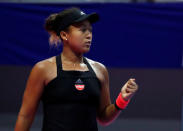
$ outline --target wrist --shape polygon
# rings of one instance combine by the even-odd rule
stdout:
[[[120,92],[115,102],[115,106],[118,110],[122,110],[125,109],[130,101],[130,98],[129,100],[125,99],[122,97],[122,93]]]
[[[120,93],[123,100],[125,101],[129,101],[131,99],[123,97],[122,93]]]

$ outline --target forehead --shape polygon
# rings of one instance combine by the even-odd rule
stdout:
[[[91,27],[91,23],[87,20],[82,21],[77,23],[75,23],[71,25],[71,29],[73,27],[79,28],[80,27]]]

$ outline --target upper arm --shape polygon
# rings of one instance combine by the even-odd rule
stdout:
[[[100,71],[99,79],[101,83],[101,87],[100,102],[99,107],[97,113],[97,118],[100,118],[102,116],[103,112],[107,106],[111,104],[110,94],[109,85],[109,76],[107,68],[102,64],[100,62],[98,65],[98,68]]]
[[[19,115],[21,115],[25,117],[33,117],[36,112],[42,93],[44,85],[44,66],[43,64],[38,62],[39,63],[35,64],[31,71],[26,84],[26,88],[25,88],[23,96],[22,103],[20,110]]]

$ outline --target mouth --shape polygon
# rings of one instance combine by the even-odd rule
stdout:
[[[87,41],[89,42],[85,42],[85,46],[86,45],[90,46],[91,45],[91,41]]]

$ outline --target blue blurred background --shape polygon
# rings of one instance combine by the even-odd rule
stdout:
[[[1,2],[0,7],[0,76],[1,83],[0,102],[0,130],[4,131],[13,129],[18,112],[20,108],[23,92],[25,88],[27,78],[33,65],[39,61],[58,54],[62,51],[62,46],[55,48],[49,46],[48,40],[49,36],[43,27],[45,19],[52,13],[58,12],[66,8],[74,6],[79,7],[86,13],[97,12],[100,16],[100,22],[93,24],[93,40],[90,52],[84,55],[89,58],[103,63],[108,69],[110,76],[110,87],[111,99],[113,103],[119,92],[122,85],[131,77],[135,77],[139,86],[139,90],[125,111],[121,113],[117,120],[110,125],[106,127],[99,126],[99,131],[110,131],[112,130],[119,131],[176,131],[181,130],[181,117],[182,83],[183,73],[182,69],[183,59],[183,43],[182,39],[183,29],[183,3],[157,3],[157,1],[149,0],[141,3],[137,0],[130,1],[119,1],[115,2],[109,1],[80,2],[64,1],[49,2],[27,3],[24,1],[11,2],[7,3]],[[31,130],[34,131],[40,130],[42,122],[42,107],[41,102]]]

